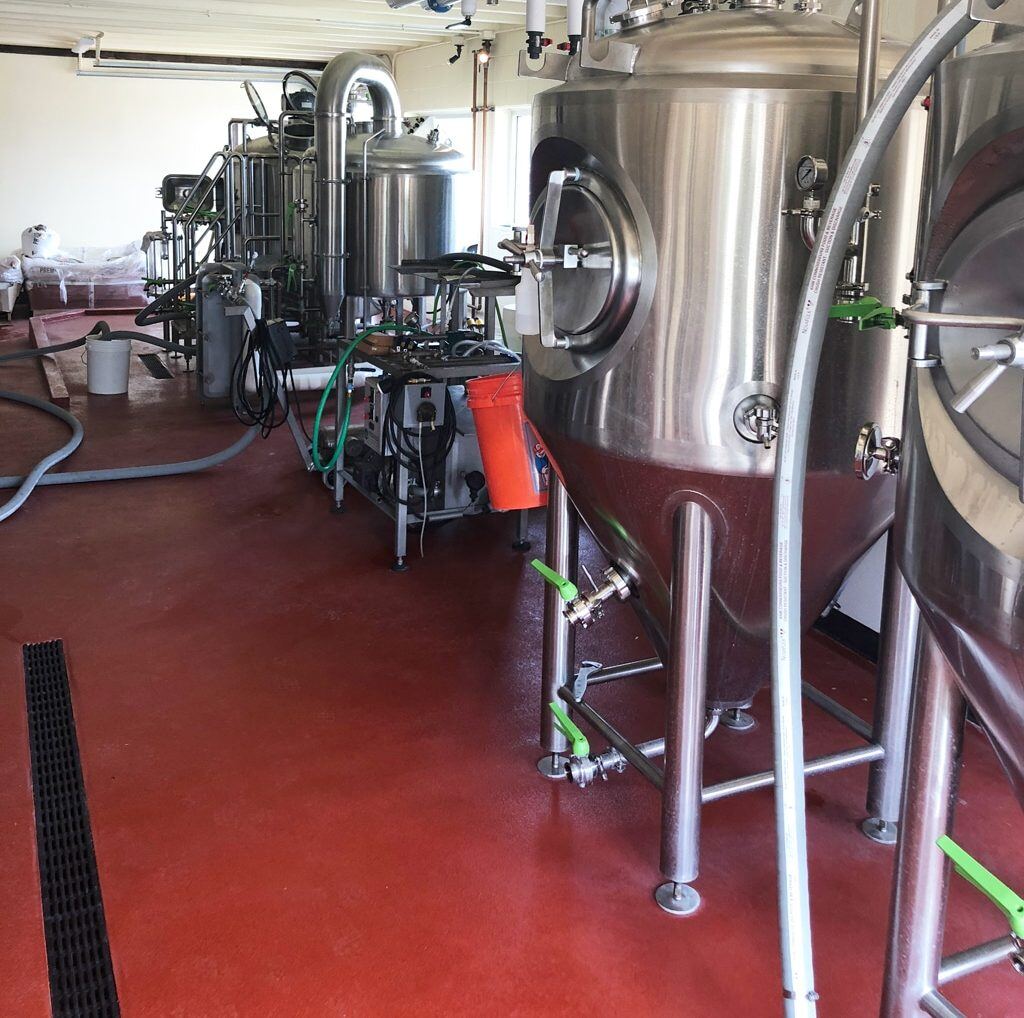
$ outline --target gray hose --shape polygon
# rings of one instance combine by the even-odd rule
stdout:
[[[0,398],[20,403],[44,411],[61,420],[71,428],[72,434],[68,441],[63,446],[47,455],[35,465],[27,476],[10,479],[17,483],[3,486],[19,488],[12,497],[0,506],[0,522],[6,520],[24,504],[36,486],[45,482],[44,474],[53,466],[70,456],[80,445],[84,436],[82,425],[73,415],[61,408],[33,397],[0,389]]]
[[[36,487],[43,486],[170,476],[197,472],[224,463],[240,453],[252,443],[258,434],[257,429],[251,427],[232,445],[216,453],[198,459],[160,464],[51,473],[46,472],[73,453],[82,442],[84,433],[81,423],[70,413],[47,402],[15,392],[0,390],[0,398],[24,404],[47,412],[63,421],[72,429],[72,436],[66,444],[37,463],[26,476],[0,476],[0,489],[18,488],[17,492],[0,507],[0,522],[6,520],[23,505]]]
[[[44,475],[37,481],[40,486],[171,476],[196,472],[222,464],[240,453],[252,443],[258,434],[257,429],[249,428],[242,437],[230,446],[216,453],[198,459],[160,464],[63,472]],[[0,476],[0,489],[16,487],[23,483],[26,478],[15,476]],[[28,398],[0,391],[0,397],[14,397],[23,401]]]
[[[934,19],[892,72],[852,144],[822,220],[798,305],[800,312],[790,352],[777,457],[773,504],[773,598],[772,684],[776,779],[776,819],[780,854],[779,877],[780,918],[787,1014],[815,1014],[806,849],[803,736],[801,718],[801,604],[802,520],[810,426],[816,379],[833,295],[852,232],[876,170],[906,112],[939,63],[973,27],[968,0],[957,0]]]

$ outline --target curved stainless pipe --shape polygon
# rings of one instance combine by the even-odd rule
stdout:
[[[348,107],[353,89],[358,83],[367,86],[373,106],[375,123],[381,120],[389,132],[397,135],[401,128],[402,113],[396,82],[383,61],[367,54],[348,52],[336,56],[327,66],[317,88],[314,116],[317,165],[317,187],[318,243],[316,252],[322,311],[329,331],[335,322],[340,326],[341,308],[345,293],[345,184]]]

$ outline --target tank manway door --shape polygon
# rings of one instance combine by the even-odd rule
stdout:
[[[531,234],[501,244],[529,277],[523,283],[524,288],[535,283],[539,341],[544,347],[595,353],[612,345],[622,333],[635,308],[639,292],[641,263],[640,244],[635,222],[618,190],[593,171],[573,167],[550,172],[546,188],[533,207]]]

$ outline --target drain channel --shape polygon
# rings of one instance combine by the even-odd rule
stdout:
[[[35,808],[36,839],[53,1018],[116,1018],[120,1015],[83,780],[63,644],[60,640],[23,646],[32,784]]]
[[[137,355],[140,360],[154,378],[163,380],[173,378],[174,376],[165,365],[158,354],[150,353]]]

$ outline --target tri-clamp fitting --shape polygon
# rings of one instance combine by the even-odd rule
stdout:
[[[603,573],[603,582],[590,593],[581,593],[575,583],[563,577],[540,560],[536,558],[531,564],[547,581],[555,587],[566,604],[563,609],[563,615],[572,624],[579,624],[585,629],[603,615],[603,604],[614,597],[621,601],[627,600],[632,592],[627,580],[615,566],[609,566]]]
[[[613,598],[624,601],[630,597],[631,590],[627,581],[614,566],[609,566],[603,573],[604,582],[593,591],[579,595],[568,603],[563,610],[564,617],[573,625],[580,624],[585,630],[602,616],[604,603]]]

